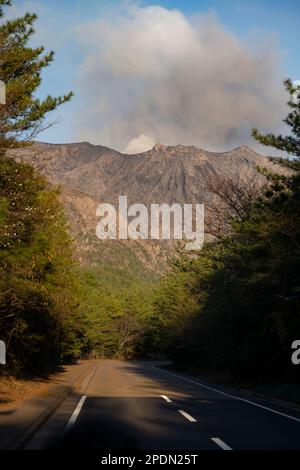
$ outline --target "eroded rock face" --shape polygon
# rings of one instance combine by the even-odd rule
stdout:
[[[126,262],[126,253],[135,257],[148,269],[160,272],[166,268],[168,255],[174,248],[174,243],[147,241],[107,241],[98,240],[95,235],[96,219],[96,207],[99,202],[114,203],[117,207],[119,195],[128,195],[128,204],[143,203],[148,206],[153,203],[204,203],[211,198],[206,182],[208,177],[225,174],[234,177],[250,176],[255,174],[257,165],[269,168],[275,167],[269,158],[261,156],[249,148],[244,146],[222,153],[213,153],[191,146],[166,146],[158,143],[149,151],[140,154],[130,155],[123,154],[109,148],[83,142],[71,144],[57,144],[35,143],[28,148],[11,150],[9,154],[14,158],[31,164],[47,177],[51,183],[62,186],[62,198],[71,227],[71,232],[75,239],[78,256],[81,262],[92,263],[96,253],[101,252],[103,258],[107,257],[108,262],[114,261],[115,251],[122,251],[124,255],[122,263]]]
[[[247,147],[239,147],[231,151],[222,153],[214,153],[202,150],[192,146],[166,146],[159,144],[155,145],[150,151],[134,155],[126,155],[105,147],[92,145],[86,142],[73,144],[50,144],[36,143],[25,149],[11,150],[11,155],[35,166],[55,184],[66,184],[99,200],[116,203],[120,194],[126,194],[131,202],[155,203],[188,202],[202,202],[206,196],[205,178],[207,174],[222,173],[225,168],[227,173],[234,174],[249,173],[253,172],[256,165],[267,166],[272,165],[267,157],[263,157]]]

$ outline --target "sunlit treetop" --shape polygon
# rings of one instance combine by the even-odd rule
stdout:
[[[6,105],[0,105],[0,148],[4,149],[24,145],[36,137],[39,133],[53,124],[45,119],[48,114],[62,104],[68,102],[73,95],[72,91],[63,96],[53,97],[49,95],[44,99],[36,98],[36,92],[41,83],[41,71],[53,61],[54,55],[53,51],[45,52],[44,47],[32,48],[29,44],[30,39],[34,32],[33,24],[38,19],[36,14],[27,13],[23,16],[12,20],[5,21],[5,6],[11,6],[11,0],[0,0],[0,15],[2,19],[0,23],[0,78],[6,85]]]

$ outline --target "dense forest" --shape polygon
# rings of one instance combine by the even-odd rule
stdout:
[[[154,304],[160,331],[158,343],[175,362],[184,366],[193,366],[198,370],[219,376],[233,377],[237,380],[259,382],[274,380],[299,381],[299,369],[291,363],[292,343],[300,334],[300,142],[300,91],[288,79],[285,83],[288,94],[290,111],[285,121],[291,132],[288,136],[262,135],[255,129],[252,135],[261,143],[288,153],[288,158],[274,160],[279,167],[287,170],[281,174],[268,172],[262,168],[257,169],[267,177],[268,182],[255,199],[250,201],[250,195],[245,190],[243,207],[247,209],[228,214],[228,224],[231,229],[208,244],[192,260],[183,254],[175,260],[171,275],[166,276],[162,281]],[[227,190],[220,194],[225,200],[234,194],[233,187],[230,195]]]
[[[44,129],[52,124],[46,119],[49,113],[72,98],[73,92],[61,97],[48,96],[43,100],[37,98],[37,91],[41,82],[41,74],[44,68],[50,65],[54,57],[53,52],[45,53],[43,47],[33,49],[29,46],[36,15],[27,13],[24,17],[0,23],[0,79],[6,84],[6,105],[0,104],[0,146],[1,150],[0,165],[0,336],[7,349],[7,366],[1,368],[0,373],[19,374],[46,370],[63,361],[86,357],[92,353],[106,357],[129,356],[140,348],[141,335],[148,312],[151,286],[144,285],[138,276],[131,276],[130,282],[124,282],[127,274],[110,276],[97,268],[90,269],[82,267],[75,259],[73,244],[59,198],[59,189],[52,186],[30,166],[13,160],[4,154],[7,149],[28,145]],[[3,7],[10,5],[10,1],[0,0],[0,16],[4,15]]]
[[[60,97],[36,98],[36,92],[41,82],[41,72],[53,61],[53,52],[45,53],[43,47],[32,49],[29,44],[36,15],[27,14],[20,19],[0,22],[0,79],[6,83],[6,105],[0,105],[0,337],[7,344],[8,366],[0,368],[0,373],[18,374],[41,371],[64,361],[93,356],[104,357],[169,357],[178,366],[191,367],[204,373],[255,381],[284,380],[299,381],[299,371],[291,362],[291,344],[300,334],[300,101],[295,98],[298,92],[288,79],[285,83],[290,99],[290,111],[285,121],[292,131],[288,136],[262,135],[255,129],[252,134],[259,142],[285,152],[289,157],[275,161],[284,171],[279,174],[257,168],[266,177],[266,186],[254,197],[223,182],[226,191],[220,193],[224,204],[234,195],[233,211],[225,211],[225,229],[219,233],[198,252],[189,257],[186,251],[179,251],[172,261],[170,272],[162,277],[159,283],[143,280],[139,274],[129,277],[127,273],[110,276],[99,268],[82,267],[75,259],[73,244],[59,199],[59,189],[52,186],[31,167],[5,156],[6,149],[27,145],[46,127],[45,118],[52,111],[72,99],[72,92]],[[9,0],[0,0],[0,16],[4,14],[3,7],[11,5]]]
[[[1,130],[0,135],[0,244],[1,248],[0,265],[0,334],[7,347],[7,367],[1,369],[2,373],[18,373],[24,370],[41,370],[67,358],[79,356],[86,343],[83,325],[74,306],[73,292],[75,279],[71,245],[62,210],[59,205],[57,189],[53,188],[30,167],[7,158],[5,154],[6,149],[19,146],[29,145],[31,140],[45,127],[44,120],[47,114],[72,98],[72,93],[55,98],[49,96],[44,100],[39,99],[34,95],[41,82],[41,71],[53,61],[53,53],[45,53],[43,48],[32,49],[28,43],[34,31],[32,26],[37,17],[33,14],[27,14],[23,17],[9,21],[0,21],[0,78],[6,85],[6,104],[1,104],[0,115]],[[11,5],[9,1],[0,0],[0,17],[4,14],[3,7]]]

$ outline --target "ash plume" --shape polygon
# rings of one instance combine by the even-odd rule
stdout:
[[[253,144],[250,130],[254,127],[276,131],[280,128],[282,118],[285,114],[285,96],[282,84],[284,76],[281,66],[281,58],[276,36],[256,31],[244,41],[224,27],[213,14],[201,14],[188,18],[177,10],[170,10],[157,6],[140,7],[129,4],[118,16],[96,19],[79,27],[77,33],[81,46],[86,49],[85,61],[80,66],[78,84],[82,98],[81,111],[77,116],[76,133],[78,138],[133,153],[149,149],[149,143],[195,145],[215,151],[228,149],[241,144]]]

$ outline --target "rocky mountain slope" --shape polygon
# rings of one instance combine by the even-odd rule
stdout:
[[[11,150],[10,155],[14,158],[31,164],[47,177],[51,183],[62,186],[62,198],[75,240],[80,261],[91,264],[102,261],[109,262],[116,262],[123,265],[130,264],[130,259],[134,259],[145,267],[155,271],[165,270],[167,258],[174,245],[167,242],[161,243],[150,241],[101,241],[95,236],[96,220],[96,207],[99,202],[108,202],[117,205],[119,195],[127,195],[129,203],[144,203],[148,205],[152,203],[204,203],[212,197],[207,186],[207,178],[224,174],[240,177],[244,175],[248,177],[255,174],[257,165],[269,168],[273,166],[269,158],[261,156],[249,148],[244,146],[222,153],[213,153],[191,146],[165,146],[157,143],[150,151],[134,155],[125,155],[109,148],[84,142],[72,144],[55,144],[35,143],[28,148]],[[133,269],[137,269],[137,265],[133,263]]]
[[[202,150],[192,146],[164,146],[160,144],[155,145],[152,150],[140,154],[132,155],[123,154],[108,148],[83,142],[74,144],[51,144],[37,143],[27,148],[10,151],[13,156],[35,166],[54,183],[66,185],[83,192],[98,200],[107,202],[116,203],[120,194],[126,194],[131,202],[156,203],[167,203],[178,202],[182,203],[201,202],[208,196],[205,181],[208,174],[223,173],[225,168],[228,173],[247,174],[253,172],[256,165],[271,166],[269,159],[258,154],[249,148],[244,146],[224,153],[214,153]]]

